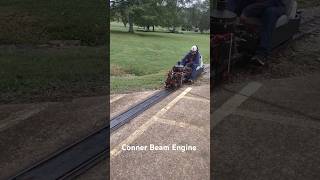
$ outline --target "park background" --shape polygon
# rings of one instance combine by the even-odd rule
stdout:
[[[45,1],[27,0],[0,0],[0,103],[12,103],[46,101],[85,96],[104,95],[108,93],[109,73],[107,69],[110,63],[113,70],[111,73],[113,86],[112,92],[157,88],[161,86],[167,72],[171,67],[190,47],[194,43],[193,39],[198,39],[201,53],[205,56],[205,62],[208,62],[208,34],[191,31],[190,32],[182,31],[185,34],[167,33],[169,28],[156,26],[156,32],[137,32],[138,28],[135,24],[134,34],[127,33],[127,30],[119,18],[119,23],[111,22],[111,40],[126,47],[143,47],[143,57],[147,57],[148,61],[144,58],[138,60],[147,61],[150,68],[141,67],[145,73],[133,68],[134,73],[123,67],[130,55],[140,56],[133,48],[134,53],[119,46],[120,50],[114,49],[108,49],[109,41],[109,13],[114,21],[116,21],[113,11],[109,12],[110,1],[98,0],[87,1],[83,0],[49,0]],[[320,0],[298,0],[299,8],[315,6],[320,5]],[[108,52],[119,53],[109,60]],[[165,58],[166,62],[159,67],[160,60]],[[132,74],[135,80],[131,81],[128,74]],[[157,45],[151,46],[155,41],[159,41]],[[181,24],[176,28],[181,31]],[[71,45],[65,43],[71,40]],[[156,52],[162,55],[157,57]],[[140,38],[141,42],[134,40]],[[125,55],[127,58],[120,58]],[[124,52],[121,56],[120,51]],[[151,83],[142,83],[147,81]],[[144,42],[143,46],[139,45]],[[152,31],[152,27],[148,27]]]
[[[110,5],[111,9],[110,14],[110,53],[111,93],[125,93],[135,91],[139,91],[162,88],[164,85],[167,73],[177,61],[181,60],[194,44],[198,46],[205,63],[209,63],[210,53],[209,39],[210,33],[209,29],[210,25],[209,21],[210,17],[210,7],[209,0],[146,0],[129,1],[123,0],[113,0]]]
[[[48,101],[63,101],[77,97],[106,95],[108,92],[108,75],[107,68],[109,65],[108,59],[109,31],[109,15],[108,3],[103,0],[92,0],[88,1],[82,0],[48,0],[44,1],[28,0],[11,0],[13,1],[0,0],[0,103],[18,103]]]

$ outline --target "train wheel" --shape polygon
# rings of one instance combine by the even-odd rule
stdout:
[[[181,74],[180,73],[177,77],[176,82],[177,84],[177,88],[181,87],[183,83],[183,78]]]

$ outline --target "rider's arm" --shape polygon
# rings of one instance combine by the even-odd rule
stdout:
[[[187,53],[183,59],[180,60],[182,61],[180,61],[183,66],[187,65],[186,64],[186,62],[188,58],[189,52],[188,55]]]

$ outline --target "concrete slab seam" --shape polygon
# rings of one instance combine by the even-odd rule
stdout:
[[[122,152],[121,149],[122,146],[131,144],[145,132],[156,120],[156,117],[158,117],[164,114],[181,99],[189,92],[190,92],[192,88],[190,87],[186,89],[183,92],[170,102],[163,108],[152,117],[145,123],[141,126],[134,132],[128,137],[114,148],[110,151],[110,158],[113,158],[117,156]]]
[[[213,126],[212,124],[211,129],[213,128],[219,123],[226,117],[230,115],[244,102],[259,89],[262,85],[261,83],[255,82],[250,82],[237,94],[236,94],[225,102],[222,106],[213,112]]]
[[[46,109],[49,105],[54,103],[44,103],[42,104],[32,105],[26,108],[11,115],[7,118],[2,121],[4,122],[0,124],[0,132],[5,130],[8,128],[13,126],[21,121],[25,120],[38,113]]]
[[[210,103],[210,100],[204,98],[198,97],[184,96],[185,99],[188,99],[202,102],[206,103]]]
[[[304,120],[296,118],[286,117],[277,115],[273,115],[264,113],[258,113],[245,110],[237,110],[232,114],[235,115],[236,115],[248,118],[257,119],[268,121],[270,121],[281,124],[290,125],[299,127],[303,127],[316,129],[320,129],[320,122],[316,122],[312,120]],[[303,124],[302,122],[303,120]]]
[[[191,124],[182,122],[178,122],[174,120],[167,119],[158,117],[154,117],[156,122],[165,124],[179,127],[192,130],[195,131],[205,132],[204,128],[199,127]]]
[[[193,96],[191,97],[199,97],[203,99],[209,100],[210,102],[210,94],[209,97],[204,96],[194,93],[191,92],[188,94]]]
[[[113,98],[110,100],[110,104],[116,101],[117,101],[127,95],[123,94],[118,96],[117,96]]]

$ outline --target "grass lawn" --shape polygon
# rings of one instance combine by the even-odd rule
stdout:
[[[67,98],[86,96],[105,95],[107,92],[107,75],[106,68],[109,64],[106,60],[108,49],[105,47],[108,41],[108,15],[107,2],[102,0],[92,0],[88,1],[80,0],[48,0],[44,1],[28,0],[0,0],[0,103],[26,102],[54,100],[59,100]],[[51,40],[80,40],[83,46],[79,47],[49,48],[38,48],[37,45],[47,43]],[[20,46],[19,48],[12,45]]]
[[[107,50],[105,47],[86,47],[52,48],[20,48],[5,46],[0,48],[0,102],[5,103],[30,102],[39,101],[58,100],[75,97],[88,96],[105,95],[107,90],[107,76],[106,67],[109,65],[105,58]]]
[[[112,22],[110,36],[111,40],[110,47],[111,86],[111,93],[119,93],[152,89],[156,89],[162,87],[167,73],[174,64],[178,61],[186,54],[193,44],[197,44],[204,59],[205,63],[209,63],[209,54],[210,50],[209,43],[209,34],[204,34],[189,32],[185,32],[181,34],[166,33],[164,29],[156,28],[156,30],[161,32],[143,32],[137,31],[133,34],[128,33],[121,23]]]
[[[298,8],[306,8],[311,7],[320,6],[320,1],[318,0],[297,0],[298,4]]]
[[[107,12],[107,1],[101,0],[91,0],[87,1],[81,0],[45,0],[41,1],[35,0],[0,0],[0,44],[34,44],[45,43],[50,40],[81,40],[82,44],[89,45],[106,44],[106,38],[108,37],[107,26]]]

